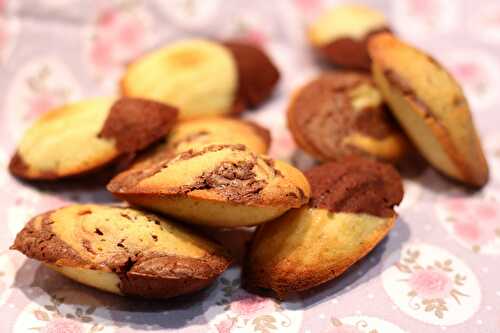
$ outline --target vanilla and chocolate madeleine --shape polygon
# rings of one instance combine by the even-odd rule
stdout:
[[[454,78],[438,63],[427,54],[401,41],[392,35],[388,34],[379,34],[371,39],[369,45],[369,51],[373,60],[372,69],[374,79],[396,118],[425,158],[437,169],[447,176],[474,186],[482,186],[488,181],[488,166],[469,109],[468,103],[461,88]]]
[[[223,44],[213,41],[196,39],[179,41],[143,56],[129,65],[121,81],[121,91],[126,96],[147,98],[174,105],[180,109],[180,117],[183,119],[240,112],[247,106],[254,106],[261,102],[270,95],[279,78],[279,72],[264,52],[253,46],[230,42]]]
[[[133,164],[131,168],[141,168],[147,165],[151,165],[164,159],[192,149],[196,149],[209,144],[244,144],[249,150],[259,154],[267,154],[271,143],[271,136],[269,130],[251,121],[231,117],[217,116],[212,116],[178,122],[171,130],[165,142],[158,145],[141,154]]]
[[[351,157],[339,162],[330,162],[313,168],[306,172],[312,191],[310,203],[302,208],[291,210],[281,217],[259,227],[254,236],[244,266],[243,279],[245,288],[258,292],[272,291],[280,298],[284,298],[293,293],[306,290],[328,281],[340,275],[374,248],[386,235],[395,223],[396,217],[393,207],[401,202],[403,195],[402,183],[399,175],[392,166],[371,160],[358,157]]]
[[[310,192],[309,185],[304,175],[297,169],[281,161],[274,161],[269,158],[252,152],[244,145],[209,145],[190,150],[143,168],[133,168],[118,175],[108,185],[108,190],[116,196],[131,203],[170,215],[189,223],[226,227],[235,227],[259,224],[275,218],[290,209],[300,207],[308,201]]]
[[[109,98],[99,98],[66,105],[48,112],[41,116],[33,126],[26,131],[9,166],[10,172],[18,177],[35,180],[48,180],[84,174],[97,169],[112,162],[121,156],[131,154],[148,146],[166,135],[168,131],[174,124],[177,117],[177,110],[161,103],[135,98],[123,98],[116,100]]]
[[[327,11],[316,20],[309,28],[308,33],[309,41],[317,52],[327,61],[333,64],[349,68],[369,70],[370,66],[370,59],[367,50],[367,43],[370,37],[377,33],[390,30],[383,14],[373,9],[361,5],[345,4],[333,8]]]
[[[197,291],[211,284],[229,265],[231,260],[225,250],[210,240],[202,238],[190,230],[163,218],[136,209],[87,204],[89,205],[73,205],[39,215],[31,220],[17,236],[11,249],[17,250],[29,257],[40,261],[68,277],[86,285],[116,294],[139,296],[149,298],[167,298]]]
[[[176,125],[169,134],[167,141],[167,146],[176,153],[180,153],[191,149],[195,149],[210,144],[241,144],[247,147],[251,151],[260,154],[267,154],[271,143],[271,136],[269,130],[251,121],[236,118],[216,116],[181,122]]]
[[[323,161],[336,160],[351,155],[356,154],[391,162],[396,162],[404,156],[408,147],[408,142],[383,103],[382,97],[371,78],[366,74],[350,71],[332,71],[324,73],[301,88],[296,92],[292,99],[287,111],[288,126],[298,146],[318,159]]]

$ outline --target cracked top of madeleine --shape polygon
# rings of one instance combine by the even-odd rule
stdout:
[[[297,207],[307,202],[309,187],[307,181],[301,172],[286,163],[255,154],[243,145],[220,145],[214,144],[189,150],[142,169],[126,171],[115,177],[108,185],[108,190],[117,195],[123,194],[171,196],[185,196],[216,201],[226,201],[248,205],[263,206],[280,206]]]
[[[230,260],[225,250],[215,243],[196,234],[192,231],[165,219],[136,209],[88,204],[69,206],[39,215],[29,221],[22,231],[18,234],[12,247],[30,257],[41,261],[64,274],[95,287],[120,294],[162,298],[193,291],[209,284],[228,267]],[[78,272],[76,276],[71,273]]]

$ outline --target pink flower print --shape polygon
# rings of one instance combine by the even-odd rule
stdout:
[[[16,207],[17,206],[18,206],[22,205],[24,201],[22,197],[17,197],[19,198],[16,198],[14,203]]]
[[[413,272],[409,280],[409,283],[413,290],[420,296],[427,299],[436,298],[442,298],[446,297],[452,288],[452,282],[448,276],[448,275],[443,272],[438,270],[426,269],[421,269]]]
[[[463,240],[472,245],[480,245],[483,243],[489,242],[495,239],[496,235],[495,232],[499,225],[493,222],[495,221],[487,221],[486,223],[482,223],[475,221],[471,220],[470,222],[456,222],[453,226],[454,232]]]
[[[454,67],[453,72],[456,76],[465,81],[474,77],[480,72],[478,67],[476,64],[470,63],[461,63],[459,64],[458,64]]]
[[[500,206],[496,203],[472,199],[459,199],[448,200],[445,205],[450,212],[452,218],[450,221],[453,225],[453,230],[457,236],[466,242],[472,245],[480,245],[485,242],[492,241],[496,236],[496,231],[500,226]]]
[[[454,198],[452,199],[447,199],[444,201],[444,205],[446,208],[454,218],[454,219],[463,221],[471,218],[476,220],[479,212],[485,209],[484,213],[488,214],[492,211],[490,209],[494,204],[476,199],[468,198]]]
[[[29,119],[33,119],[38,117],[42,114],[48,111],[58,104],[57,98],[49,93],[41,93],[31,98],[29,102],[29,110],[26,116]]]
[[[487,202],[481,202],[474,210],[474,214],[478,219],[483,220],[498,220],[498,218],[500,214],[498,214],[498,207],[494,204]]]
[[[102,12],[98,17],[97,22],[98,26],[99,26],[103,28],[113,25],[116,19],[117,15],[116,11],[112,9],[107,9]]]
[[[268,299],[259,296],[253,295],[247,293],[241,292],[235,296],[235,299],[231,302],[230,309],[237,314],[243,316],[256,316],[262,314],[266,314],[273,311],[274,309],[272,301]]]
[[[479,227],[480,226],[473,222],[464,223],[458,222],[453,225],[455,232],[459,237],[468,242],[473,244],[477,244],[483,240],[484,236]]]
[[[91,59],[94,65],[102,69],[108,68],[113,65],[112,52],[112,43],[107,42],[99,38],[95,42],[92,48],[91,53]]]
[[[90,50],[90,60],[96,67],[98,71],[102,72],[111,71],[129,61],[140,53],[143,47],[146,28],[143,22],[133,13],[123,11],[123,12],[109,9],[105,11],[98,17],[96,27],[93,43]]]
[[[40,330],[41,333],[83,333],[84,329],[80,323],[75,321],[64,318],[58,318],[53,320]]]
[[[453,198],[455,199],[450,199],[446,201],[446,205],[449,210],[455,213],[459,213],[465,211],[466,209],[466,202],[464,199],[458,198]]]
[[[409,3],[410,10],[414,15],[421,16],[426,16],[431,13],[434,9],[434,1],[432,0],[410,0]]]
[[[295,0],[296,6],[302,11],[314,11],[318,9],[321,5],[321,0]]]
[[[217,324],[215,324],[215,326],[217,330],[218,333],[231,333],[231,331],[235,323],[235,320],[231,319],[224,319],[224,320]]]
[[[487,81],[486,74],[483,70],[477,63],[469,62],[461,62],[463,63],[458,63],[451,67],[452,72],[457,78],[460,81],[466,85],[466,89],[472,89],[479,94],[483,92],[487,87]]]
[[[123,44],[134,48],[138,46],[142,42],[142,38],[144,34],[143,26],[138,22],[134,22],[133,20],[129,20],[122,23],[118,30],[118,40]]]

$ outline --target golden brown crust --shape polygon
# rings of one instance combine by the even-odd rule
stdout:
[[[242,102],[247,106],[252,108],[257,106],[268,98],[272,93],[280,77],[278,69],[264,51],[258,47],[238,41],[227,41],[222,44],[227,47],[232,53],[236,63],[238,71],[238,90],[236,100]]]
[[[242,119],[235,117],[227,117],[218,116],[214,117],[208,117],[182,122],[175,127],[167,139],[168,143],[167,148],[173,150],[176,154],[184,150],[188,150],[196,146],[212,144],[243,144],[256,153],[267,153],[271,142],[271,135],[268,129],[252,121]]]
[[[295,140],[300,147],[320,160],[334,160],[354,154],[390,161],[396,161],[402,157],[406,148],[406,140],[383,104],[379,94],[369,76],[362,73],[349,71],[333,71],[325,73],[298,90],[289,106],[287,116],[289,128]],[[355,141],[351,140],[354,135],[359,135],[376,144],[385,140],[393,140],[386,150],[370,149],[357,145]]]
[[[32,179],[37,180],[51,180],[60,178],[60,175],[54,172],[47,172],[49,171],[39,172],[35,177],[31,176],[29,165],[26,163],[18,151],[16,151],[12,157],[9,163],[9,172],[13,175],[20,178]]]
[[[130,251],[123,243],[127,238],[122,231],[123,239],[118,243],[115,251],[105,261],[93,259],[102,254],[99,242],[88,241],[92,235],[87,235],[82,241],[82,246],[89,255],[83,256],[74,247],[61,239],[52,226],[55,222],[52,211],[41,215],[29,221],[23,230],[18,234],[14,243],[11,248],[20,251],[29,257],[46,263],[62,267],[71,267],[116,273],[120,280],[119,289],[123,294],[151,298],[167,298],[200,290],[212,283],[214,279],[228,267],[231,261],[228,255],[221,248],[214,246],[211,252],[206,253],[203,257],[195,258],[173,254],[163,251]],[[78,215],[100,214],[95,205],[88,209],[84,206]],[[153,215],[148,214],[149,223],[158,224],[163,223]],[[98,227],[94,230],[100,240],[105,239],[106,235]],[[121,215],[125,218],[132,219],[124,209]],[[152,235],[157,238],[162,236]]]
[[[433,131],[444,150],[460,171],[461,175],[470,182],[479,186],[484,185],[487,181],[487,179],[477,179],[473,168],[468,164],[463,155],[459,152],[457,147],[454,145],[446,128],[433,113],[430,107],[421,99],[417,95],[410,85],[406,82],[392,70],[385,70],[384,75],[391,86],[399,91],[413,108],[417,112],[425,119],[427,124]],[[457,100],[462,100],[462,102],[457,102],[457,105],[466,103],[463,99],[463,97],[457,97]]]
[[[165,159],[171,158],[181,152],[192,149],[203,145],[212,144],[243,144],[256,153],[267,153],[271,143],[271,136],[269,130],[254,122],[233,117],[222,117],[218,116],[181,122],[176,125],[169,134],[166,142],[162,142],[149,148],[138,156],[131,168],[139,168],[160,162]]]
[[[74,172],[62,175],[58,173],[50,171],[38,171],[34,174],[28,165],[21,156],[18,151],[16,151],[9,162],[9,172],[14,176],[34,183],[36,182],[40,182],[60,180],[88,180],[92,177],[92,180],[97,180],[96,184],[106,184],[110,179],[112,177],[129,165],[130,159],[134,158],[134,154],[123,154],[103,164],[96,165],[90,168],[85,168],[83,167]]]
[[[52,172],[38,172],[35,176],[30,172],[28,167],[20,155],[16,152],[11,159],[9,166],[9,172],[14,176],[34,184],[51,186],[68,186],[73,187],[75,186],[85,188],[98,186],[102,188],[117,174],[128,168],[135,157],[135,153],[122,154],[104,165],[98,165],[92,168],[61,176],[62,175]],[[16,168],[26,168],[20,170]],[[21,163],[17,166],[15,163]],[[57,184],[53,183],[57,180]]]
[[[312,168],[305,173],[312,188],[312,192],[309,206],[315,208],[323,208],[333,212],[365,213],[381,217],[391,217],[395,215],[393,207],[401,202],[403,195],[403,186],[399,173],[390,165],[353,156],[338,162],[326,163]]]
[[[392,111],[424,157],[438,170],[448,176],[474,186],[483,186],[488,180],[488,168],[466,99],[461,88],[454,78],[435,60],[424,52],[417,49],[403,42],[390,34],[379,34],[371,38],[368,48],[373,60],[372,71],[377,84],[391,107]],[[408,66],[411,61],[412,65]]]
[[[29,168],[29,167],[19,154],[20,153],[16,151],[12,157],[9,163],[9,170],[12,174],[17,176],[20,175],[26,174]]]
[[[322,209],[301,208],[289,212],[282,217],[276,220],[259,227],[254,236],[244,264],[242,276],[243,287],[252,292],[269,296],[276,296],[280,299],[286,299],[292,296],[320,285],[340,276],[354,264],[368,254],[388,233],[394,225],[396,217],[375,220],[364,222],[362,216],[354,214],[343,215],[327,213]],[[373,229],[351,236],[350,230],[357,230],[360,224],[366,224],[363,228],[370,229],[369,224],[378,224]],[[291,244],[285,245],[287,238]],[[308,238],[305,233],[313,236]]]
[[[127,161],[135,156],[133,154],[125,155],[114,158],[104,162],[101,164],[90,167],[83,166],[75,171],[62,174],[50,171],[41,171],[33,172],[28,166],[17,150],[12,157],[9,166],[9,172],[14,176],[34,183],[36,182],[72,180],[82,179],[95,176],[100,179],[108,179],[118,172],[116,171],[123,170],[119,166],[115,169],[113,163],[117,162],[117,166],[121,161],[123,156],[123,161]],[[128,166],[128,162],[124,164]]]

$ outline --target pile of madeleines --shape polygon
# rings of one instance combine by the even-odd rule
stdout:
[[[255,108],[271,96],[281,74],[265,51],[238,41],[223,42],[198,39],[179,41],[142,56],[127,67],[120,83],[122,97],[93,99],[63,106],[45,114],[25,133],[9,165],[12,175],[31,181],[58,181],[69,177],[90,178],[105,170],[114,170],[106,189],[127,203],[114,205],[76,204],[41,214],[31,219],[17,236],[12,248],[81,283],[112,293],[150,298],[168,298],[197,291],[210,285],[232,262],[230,253],[194,225],[216,228],[256,227],[242,265],[243,287],[253,292],[270,294],[282,299],[335,278],[372,250],[389,232],[398,217],[393,208],[403,199],[403,185],[397,169],[410,155],[420,154],[440,173],[468,186],[481,187],[488,181],[488,168],[466,99],[459,84],[436,60],[394,36],[382,13],[361,6],[345,5],[327,11],[309,27],[307,32],[312,47],[332,68],[297,90],[290,102],[287,112],[288,126],[298,146],[321,163],[304,172],[288,164],[265,156],[272,140],[267,129],[237,116],[249,108]]]

